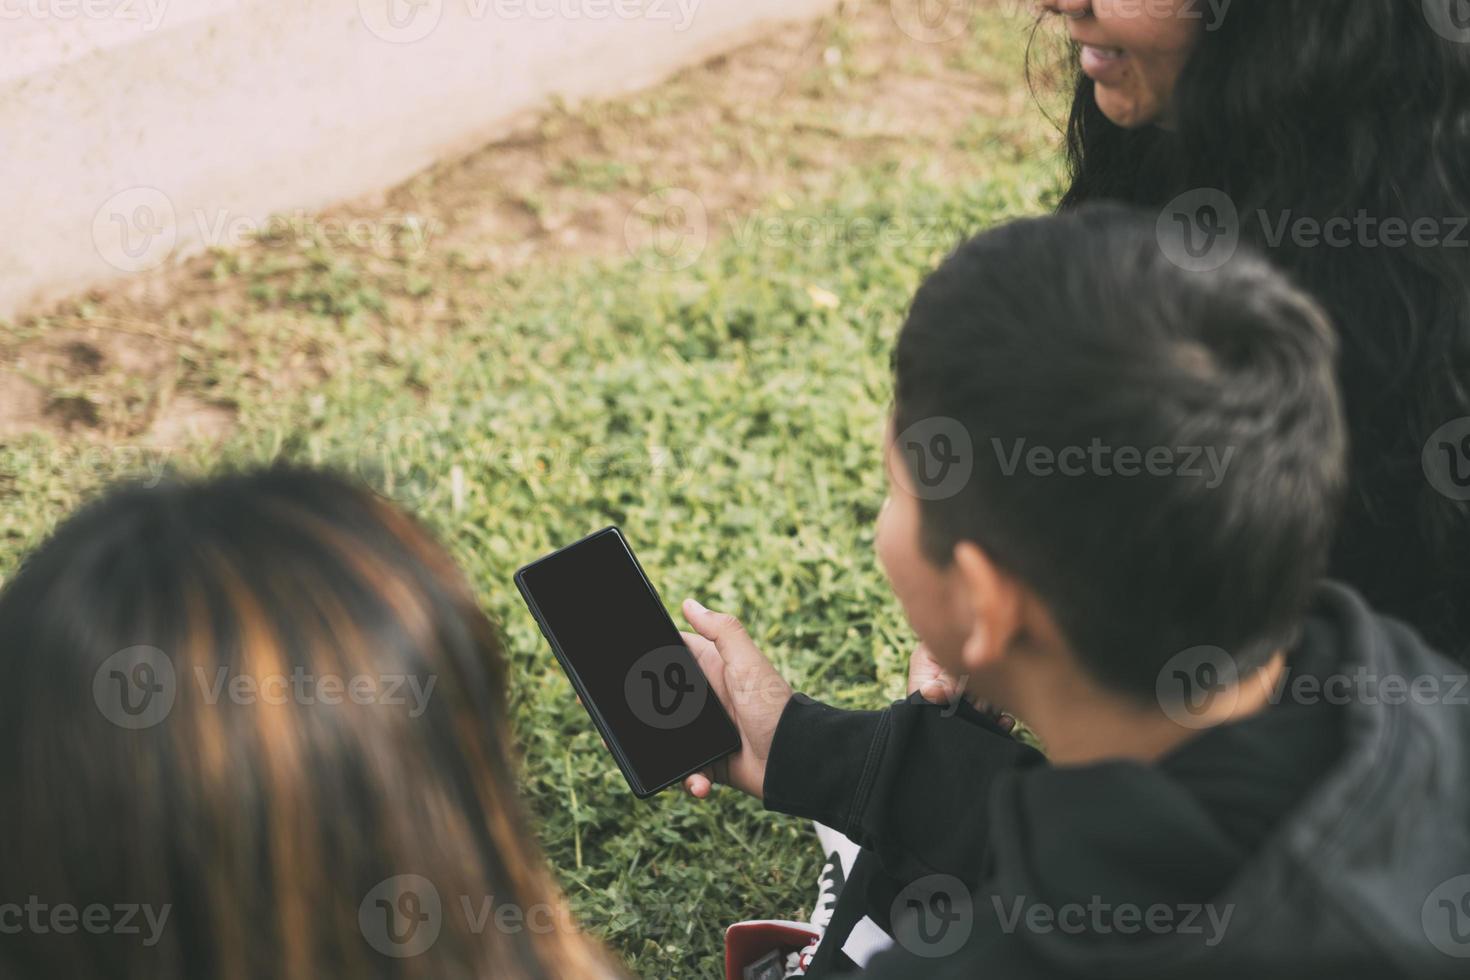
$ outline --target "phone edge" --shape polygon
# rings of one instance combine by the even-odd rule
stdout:
[[[645,788],[591,698],[585,692],[579,676],[552,635],[550,629],[525,584],[524,575],[528,570],[561,554],[605,534],[612,533],[618,538],[644,583],[656,599],[658,607],[678,634],[682,632],[665,608],[662,597],[650,579],[619,525],[609,525],[574,541],[518,568],[512,577],[516,587],[563,672],[571,683],[585,710],[598,730],[635,797],[648,799],[728,756],[739,752],[743,746],[738,727],[723,706],[716,699],[716,706],[725,719],[734,738],[734,748],[695,765],[686,771],[652,788]]]

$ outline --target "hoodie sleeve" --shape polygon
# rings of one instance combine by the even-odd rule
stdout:
[[[817,820],[841,832],[878,855],[889,872],[900,876],[942,870],[978,882],[984,860],[988,798],[996,774],[1012,768],[1043,764],[1041,753],[1001,732],[988,717],[964,704],[959,707],[929,704],[916,696],[880,712],[838,710],[798,694],[786,705],[774,738],[764,786],[765,807],[770,810]]]

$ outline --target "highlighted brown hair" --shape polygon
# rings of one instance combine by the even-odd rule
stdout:
[[[335,477],[301,470],[277,469],[199,482],[117,490],[68,520],[0,593],[0,787],[0,976],[235,977],[608,977],[613,971],[592,942],[575,930],[545,867],[517,795],[505,696],[505,664],[495,630],[449,557],[415,522],[368,492]]]

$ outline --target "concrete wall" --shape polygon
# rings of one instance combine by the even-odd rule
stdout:
[[[0,228],[0,316],[11,315],[99,282],[150,269],[206,245],[227,244],[233,232],[286,210],[313,209],[392,185],[440,158],[467,151],[503,133],[510,120],[559,97],[604,97],[647,85],[787,20],[816,15],[835,6],[837,0],[0,0]]]

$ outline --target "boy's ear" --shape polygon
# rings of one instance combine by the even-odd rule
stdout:
[[[1012,646],[1023,629],[1024,590],[1019,582],[998,567],[978,545],[968,541],[961,541],[955,545],[954,568],[964,603],[972,619],[962,652],[963,667],[968,672],[977,672],[996,665]]]

